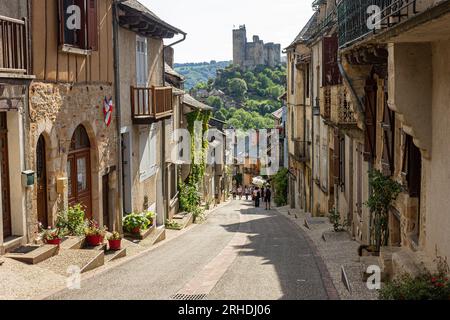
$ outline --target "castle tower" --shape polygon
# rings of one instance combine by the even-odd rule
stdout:
[[[233,64],[242,66],[243,68],[246,58],[246,45],[247,41],[246,34],[246,29],[244,24],[237,29],[233,29]]]

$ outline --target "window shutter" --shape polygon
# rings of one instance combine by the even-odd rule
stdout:
[[[328,37],[324,37],[322,45],[323,45],[323,73],[322,82],[323,86],[336,85],[341,83],[341,76],[339,70],[337,61],[338,55],[338,39],[336,34],[332,35],[334,36]]]
[[[382,127],[383,131],[383,153],[382,160],[383,170],[385,174],[391,176],[394,172],[394,155],[395,121],[395,112],[389,109],[387,102],[387,93],[385,93],[384,106],[384,111]]]
[[[150,163],[149,148],[149,142],[148,144],[149,136],[149,131],[147,130],[141,130],[139,134],[140,158],[140,175],[141,177],[145,177],[149,172]]]
[[[340,140],[339,131],[336,127],[334,130],[334,140],[333,161],[333,166],[334,180],[334,184],[339,185],[340,183]]]
[[[375,158],[376,124],[376,113],[377,91],[377,86],[376,82],[372,79],[368,79],[366,82],[365,91],[365,136],[364,159],[366,161],[371,161]]]
[[[87,30],[88,38],[87,49],[95,51],[99,50],[98,49],[98,40],[99,34],[98,30],[97,7],[97,0],[87,0]]]
[[[150,131],[149,146],[149,166],[152,171],[156,166],[156,156],[157,152],[156,135],[157,130],[155,128],[153,124]]]

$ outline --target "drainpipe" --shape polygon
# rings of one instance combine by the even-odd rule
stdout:
[[[118,231],[122,231],[123,199],[123,191],[122,160],[122,144],[121,129],[122,125],[120,97],[120,61],[119,38],[118,11],[118,3],[122,2],[118,0],[114,0],[112,8],[113,12],[113,39],[114,71],[114,90],[116,109],[116,114],[117,132],[118,138],[116,147],[118,151],[117,155],[118,163],[117,169],[118,193],[118,197],[119,201],[118,206],[120,214],[119,215],[118,220],[115,225],[118,227]]]
[[[165,132],[165,120],[162,121],[161,140],[161,155],[160,159],[161,165],[162,182],[163,198],[164,204],[163,202],[164,211],[163,215],[165,220],[169,212],[169,201],[172,199],[168,199],[168,182],[166,178],[167,173],[167,169],[165,156],[166,150],[165,141],[166,137]],[[165,48],[171,47],[182,42],[186,39],[187,34],[182,32],[182,38],[168,45],[163,44],[162,55],[162,85],[165,86]]]
[[[310,70],[311,80],[311,86],[312,84],[310,98],[312,102],[311,105],[311,117],[312,121],[311,126],[311,145],[312,151],[311,155],[312,159],[310,159],[311,163],[311,169],[310,186],[311,190],[310,191],[310,203],[311,215],[313,215],[314,207],[314,180],[315,158],[315,142],[314,144],[315,136],[315,132],[314,127],[315,129],[314,108],[314,85],[315,81],[314,74],[314,70]],[[312,59],[310,64],[310,68],[313,68],[314,64],[314,59],[313,55],[311,55]]]

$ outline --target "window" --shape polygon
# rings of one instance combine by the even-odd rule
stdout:
[[[291,80],[291,94],[294,95],[295,91],[295,55],[291,63],[291,70],[290,74]]]
[[[310,96],[310,64],[307,64],[306,67],[306,98],[308,99]]]
[[[136,82],[138,86],[143,86],[144,88],[147,84],[147,72],[148,68],[147,49],[147,39],[139,36],[137,36],[136,39]]]
[[[98,50],[98,36],[97,5],[97,0],[59,0],[59,39],[60,45],[73,47],[81,49],[94,51]]]
[[[338,39],[336,33],[331,37],[323,37],[323,67],[322,84],[323,86],[336,85],[341,83],[341,79],[340,72],[338,66],[337,60],[338,56]]]
[[[157,170],[156,159],[157,148],[156,139],[156,129],[154,124],[150,129],[146,128],[139,132],[139,143],[140,147],[139,151],[140,157],[140,180],[141,182],[147,179],[155,174]]]

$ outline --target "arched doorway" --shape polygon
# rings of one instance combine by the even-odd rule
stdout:
[[[91,178],[90,151],[90,145],[89,138],[85,129],[81,124],[75,131],[72,137],[70,148],[67,161],[68,191],[68,195],[69,205],[72,206],[81,203],[85,208],[85,218],[92,219]]]
[[[41,135],[38,140],[36,148],[36,166],[37,188],[37,210],[38,220],[44,227],[48,226],[47,198],[47,181],[46,158],[46,149],[45,140],[43,136]]]

